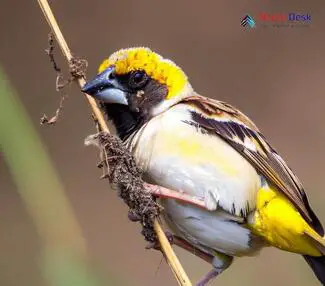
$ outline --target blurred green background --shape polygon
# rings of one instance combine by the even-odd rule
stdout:
[[[100,62],[116,49],[132,46],[148,46],[165,56],[172,59],[185,70],[196,90],[203,95],[227,101],[243,110],[253,119],[275,147],[289,163],[303,182],[313,207],[321,220],[325,223],[324,163],[325,159],[325,115],[324,111],[325,39],[323,35],[325,24],[325,2],[317,0],[307,1],[195,1],[90,1],[81,0],[77,1],[49,1],[72,50],[89,61],[88,76],[94,75]],[[74,227],[76,220],[80,227],[71,237],[77,237],[81,230],[92,272],[91,276],[98,271],[105,281],[104,285],[177,285],[170,271],[158,252],[145,250],[139,226],[128,221],[126,208],[113,191],[109,190],[107,182],[99,180],[100,172],[96,167],[97,151],[83,146],[84,137],[94,132],[87,104],[75,85],[68,88],[69,98],[66,102],[60,121],[55,127],[39,127],[39,120],[43,113],[53,114],[58,105],[59,95],[55,90],[55,75],[44,52],[47,45],[48,26],[43,17],[36,1],[16,1],[2,0],[0,4],[0,64],[26,109],[33,124],[46,147],[45,152],[51,158],[75,217],[68,221],[62,217],[62,232],[71,220]],[[42,273],[44,243],[38,232],[34,217],[29,215],[1,153],[0,175],[0,286],[37,286],[50,285]],[[218,285],[298,285],[319,285],[303,259],[298,256],[272,249],[265,249],[258,258],[240,258],[213,284]],[[241,18],[248,13],[253,17],[260,12],[291,12],[312,13],[312,24],[307,28],[265,28],[257,26],[254,30],[243,29],[240,25]],[[194,282],[209,270],[210,266],[191,255],[178,250],[181,261]],[[15,129],[14,122],[1,116],[2,124]],[[61,209],[59,205],[55,224],[60,219]],[[4,137],[3,132],[0,136],[1,147]],[[60,58],[61,66],[65,68],[65,62]],[[29,168],[34,171],[32,161]],[[72,241],[69,247],[74,248]]]

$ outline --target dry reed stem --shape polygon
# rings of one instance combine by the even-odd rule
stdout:
[[[155,219],[154,224],[154,228],[161,246],[162,251],[177,280],[179,285],[184,286],[191,286],[192,284],[189,279],[177,257],[174,252],[168,240],[157,219]],[[38,0],[38,2],[46,19],[54,34],[61,49],[63,54],[69,63],[70,63],[73,58],[72,54],[67,44],[61,31],[50,7],[47,0]],[[101,112],[97,105],[96,101],[92,97],[87,94],[85,94],[94,115],[95,119],[98,123],[102,131],[108,132],[109,134],[109,129]],[[81,77],[77,78],[79,86],[83,87],[85,83],[85,79]]]

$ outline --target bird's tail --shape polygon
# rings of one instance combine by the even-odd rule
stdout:
[[[325,285],[325,255],[317,257],[306,255],[305,254],[304,258],[307,262],[322,285]]]
[[[304,255],[304,258],[312,269],[314,273],[323,286],[324,284],[325,286],[325,239],[322,237],[316,232],[310,229],[306,231],[305,230],[305,234],[313,245],[315,246],[322,255],[320,256],[316,256]]]

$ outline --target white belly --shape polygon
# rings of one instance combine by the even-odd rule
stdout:
[[[202,250],[212,254],[216,251],[232,256],[250,256],[255,254],[263,245],[260,240],[252,235],[250,230],[237,223],[232,216],[222,210],[218,210],[214,212],[210,212],[194,207],[190,205],[180,204],[174,200],[165,200],[161,200],[164,210],[164,218],[168,225],[175,234],[183,238]]]
[[[260,185],[260,179],[254,168],[239,154],[219,137],[196,132],[194,127],[184,123],[184,112],[181,106],[178,106],[150,121],[147,125],[139,134],[132,150],[138,165],[142,168],[154,183],[175,190],[205,198],[207,203],[218,211],[209,212],[192,206],[180,204],[172,200],[165,200],[164,204],[167,220],[176,233],[195,244],[200,243],[210,248],[230,254],[241,254],[250,251],[250,231],[237,223],[229,220],[229,216],[223,210],[238,216],[255,208],[256,193]]]

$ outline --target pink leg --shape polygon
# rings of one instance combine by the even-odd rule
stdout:
[[[186,250],[209,263],[209,264],[213,264],[212,263],[214,256],[205,252],[201,251],[201,250],[190,244],[185,240],[177,236],[173,236],[173,244],[174,244]],[[214,279],[223,271],[221,270],[213,269],[207,273],[196,285],[197,286],[205,286]]]
[[[191,204],[195,206],[200,207],[204,209],[207,209],[203,198],[201,198],[189,195],[185,193],[180,192],[171,190],[163,187],[146,183],[145,182],[145,187],[147,191],[148,191],[155,196],[163,198],[169,198],[177,200],[182,202]]]
[[[208,285],[208,283],[217,277],[219,273],[216,269],[213,269],[205,275],[196,285],[197,286],[204,286]]]
[[[179,236],[173,235],[169,232],[166,232],[166,236],[167,236],[171,244],[177,245],[177,246],[182,248],[187,251],[202,259],[208,263],[213,265],[213,262],[214,256],[201,250],[198,248],[192,245],[188,242]],[[220,269],[213,269],[206,274],[196,285],[197,286],[207,286],[209,282],[210,282],[216,278],[224,269],[222,268]],[[159,250],[160,248],[158,244],[151,244],[147,246],[148,249],[152,248],[157,249]]]

